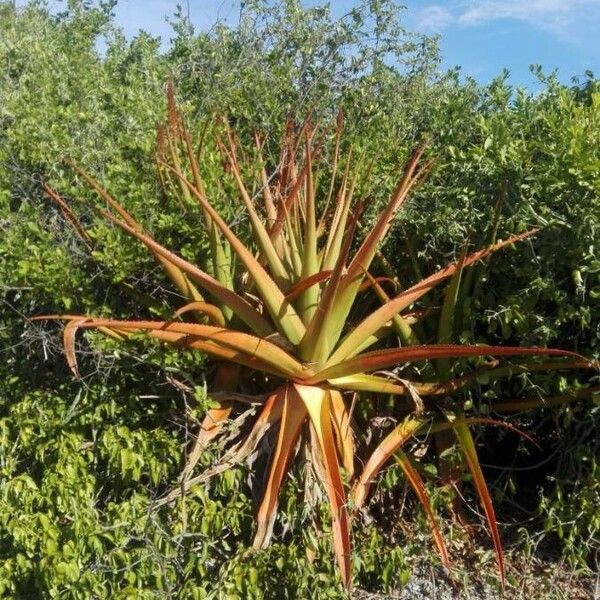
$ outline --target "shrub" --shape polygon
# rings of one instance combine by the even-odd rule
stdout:
[[[68,197],[94,197],[59,160],[64,154],[85,165],[167,246],[180,248],[190,260],[208,241],[177,203],[162,201],[148,156],[154,149],[156,125],[164,114],[164,82],[174,74],[185,113],[195,128],[208,109],[223,102],[248,148],[255,128],[271,131],[265,156],[278,155],[277,137],[288,111],[302,117],[311,108],[330,116],[339,104],[346,106],[346,138],[364,153],[365,163],[377,155],[371,173],[372,201],[363,218],[366,230],[394,185],[398,156],[405,156],[420,133],[431,132],[436,167],[395,220],[383,251],[401,280],[413,282],[457,257],[466,244],[485,246],[500,188],[508,184],[498,226],[498,240],[535,226],[543,229],[516,252],[496,253],[473,289],[453,332],[455,342],[557,346],[597,356],[599,341],[596,248],[598,116],[597,85],[592,74],[573,89],[541,75],[538,93],[512,89],[504,76],[486,87],[452,73],[441,76],[434,40],[421,36],[394,34],[403,21],[385,15],[393,3],[366,3],[339,26],[324,8],[312,13],[310,28],[302,27],[304,11],[294,4],[245,3],[244,23],[194,33],[178,20],[169,52],[160,54],[158,41],[143,33],[128,43],[113,25],[109,7],[74,1],[61,13],[51,15],[39,2],[15,10],[12,2],[1,2],[0,31],[0,399],[0,518],[4,524],[19,515],[19,529],[0,531],[3,593],[23,597],[60,593],[69,597],[155,595],[158,589],[182,588],[182,594],[210,595],[206,581],[216,582],[237,594],[230,564],[252,539],[251,510],[243,471],[215,476],[209,486],[212,505],[197,493],[186,497],[187,530],[180,511],[146,512],[147,502],[177,479],[182,445],[188,438],[204,401],[202,358],[145,344],[126,348],[94,336],[83,383],[70,383],[51,334],[29,326],[24,333],[22,317],[57,310],[127,317],[158,316],[174,300],[170,286],[158,277],[150,255],[85,209],[76,213],[97,241],[92,255],[41,192],[41,175]],[[537,485],[546,498],[540,520],[547,518],[553,550],[564,549],[581,564],[590,558],[585,527],[573,527],[572,493],[588,497],[595,486],[591,462],[568,459],[596,455],[591,416],[585,404],[574,402],[558,413],[544,409],[515,421],[533,432],[549,461],[522,477],[501,476],[493,483],[496,506],[516,520],[514,501],[535,509]],[[299,489],[290,482],[279,505],[285,543],[268,552],[298,569],[298,580],[277,573],[278,586],[260,588],[265,597],[294,597],[295,581],[305,580],[336,597],[335,574],[324,558],[325,540],[307,540],[313,520],[293,499]],[[397,556],[391,576],[382,574],[386,563],[372,558],[377,545],[398,555],[410,553],[415,539],[396,539],[375,505],[374,520],[354,539],[356,584],[378,592],[407,575]],[[489,398],[519,397],[533,383],[541,394],[562,395],[584,383],[582,372],[524,373],[469,388],[456,397],[485,412]],[[529,451],[483,427],[476,439],[487,463],[534,467],[542,453]],[[39,506],[59,532],[57,544],[84,573],[79,585],[47,565],[37,519]],[[95,481],[92,511],[84,493],[66,513],[56,485],[75,490],[78,478]],[[156,454],[151,444],[129,443],[157,436],[164,465],[158,490],[150,481]],[[8,489],[30,489],[20,481],[28,474],[41,503],[23,502]],[[131,464],[144,464],[140,478],[130,469],[120,473],[119,453],[125,446],[135,455]],[[307,96],[299,86],[301,62],[320,79]],[[377,24],[382,52],[398,41],[392,54],[374,56],[369,46]],[[319,60],[330,49],[345,61],[330,72]],[[585,502],[577,520],[593,523],[597,513],[594,502]],[[159,306],[143,306],[132,285],[160,298]],[[402,476],[394,466],[378,484],[381,494]],[[220,441],[201,455],[204,468],[219,456]],[[216,199],[219,212],[233,219],[235,206]],[[104,433],[125,426],[133,434],[125,440]],[[62,435],[66,428],[81,441],[84,463],[72,439]],[[381,399],[376,410],[393,419],[393,408]],[[443,303],[443,293],[431,290],[431,307]],[[539,521],[528,521],[531,535],[539,535]],[[307,546],[317,560],[299,560]],[[458,377],[467,365],[459,361],[452,375]],[[566,547],[553,535],[562,526]],[[438,327],[434,323],[424,339],[434,339]],[[245,237],[244,224],[236,221],[238,235]],[[351,50],[343,30],[357,42]],[[583,431],[568,424],[585,421]]]

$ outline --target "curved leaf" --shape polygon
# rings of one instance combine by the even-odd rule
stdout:
[[[457,269],[466,267],[509,245],[533,235],[538,230],[533,230],[514,236],[503,242],[498,243],[485,249],[475,252],[435,273],[398,295],[367,317],[349,333],[340,343],[330,358],[328,364],[336,363],[348,357],[354,356],[357,350],[366,339],[383,326],[402,310],[412,304],[440,283],[453,275]]]
[[[462,422],[453,423],[453,428],[458,440],[466,462],[472,476],[474,485],[479,497],[486,516],[494,546],[498,566],[500,575],[501,585],[504,589],[505,579],[505,572],[503,552],[492,500],[480,465],[474,441],[468,426]]]
[[[411,485],[419,501],[424,509],[431,528],[435,543],[438,548],[443,565],[449,569],[450,565],[447,550],[430,502],[429,497],[422,479],[419,473],[413,466],[407,455],[403,451],[398,450],[395,455],[396,461],[402,469],[407,479]]]
[[[239,295],[225,287],[218,281],[200,269],[171,252],[159,244],[149,236],[136,230],[108,213],[103,213],[107,218],[142,242],[152,251],[166,259],[187,274],[216,299],[226,305],[258,335],[266,336],[273,333],[273,328],[258,311]]]
[[[392,432],[387,435],[371,454],[357,481],[355,483],[350,494],[356,508],[360,508],[364,503],[367,497],[372,483],[385,463],[392,457],[394,453],[414,435],[428,420],[424,418],[411,416],[407,416]]]
[[[291,390],[289,385],[277,392],[275,401],[283,404],[278,440],[271,462],[268,479],[263,498],[257,516],[257,531],[252,545],[256,548],[264,548],[269,544],[277,504],[277,500],[281,485],[288,465],[290,461],[303,425],[307,416],[307,411],[302,401],[296,393]]]
[[[283,293],[249,249],[242,243],[208,201],[188,180],[170,166],[166,165],[186,184],[228,241],[232,249],[238,256],[247,269],[267,308],[278,330],[289,339],[292,344],[298,344],[305,332],[305,328],[300,318],[291,305],[286,301]]]
[[[523,355],[546,356],[570,356],[578,359],[585,360],[581,355],[566,350],[554,349],[514,347],[486,346],[474,346],[442,344],[438,345],[426,345],[401,348],[393,348],[365,353],[331,366],[326,366],[305,382],[312,384],[328,379],[337,378],[357,373],[366,372],[387,368],[401,364],[423,360],[432,360],[440,358],[454,358],[484,356],[512,356]]]
[[[351,546],[346,505],[346,495],[340,475],[340,471],[335,440],[331,425],[331,402],[329,392],[324,388],[294,384],[294,388],[305,405],[316,433],[320,446],[327,478],[325,484],[330,503],[335,552],[344,587],[349,590],[351,586],[350,556]]]
[[[147,332],[153,337],[180,345],[203,350],[212,355],[255,368],[261,368],[283,377],[301,379],[310,374],[310,370],[300,363],[281,348],[265,339],[241,332],[218,327],[193,323],[154,321],[125,321],[75,316],[63,316],[62,318],[70,321],[65,328],[65,349],[68,361],[73,359],[73,342],[76,331],[81,328],[94,329],[104,327],[122,332]]]

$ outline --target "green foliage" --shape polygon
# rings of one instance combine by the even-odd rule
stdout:
[[[591,558],[592,565],[598,565],[598,549],[600,545],[600,486],[599,441],[596,433],[599,405],[596,398],[594,410],[595,419],[590,422],[571,411],[565,413],[562,428],[567,442],[560,455],[558,468],[554,477],[556,483],[550,494],[542,499],[539,511],[544,518],[544,528],[553,540],[558,539],[565,549],[565,555],[572,566],[584,569]]]
[[[184,227],[186,210],[162,198],[148,157],[154,152],[156,124],[163,119],[165,82],[173,75],[186,115],[194,123],[216,108],[227,111],[247,137],[256,126],[275,138],[286,114],[304,115],[308,107],[329,116],[343,103],[352,140],[367,162],[376,155],[372,173],[374,189],[362,227],[367,227],[398,175],[396,170],[419,135],[430,132],[438,164],[399,221],[383,253],[405,279],[430,273],[460,251],[468,238],[474,246],[485,241],[502,184],[508,184],[497,233],[500,239],[533,225],[543,228],[526,250],[495,256],[471,291],[471,299],[455,333],[464,342],[548,344],[598,356],[600,341],[600,266],[598,259],[600,92],[593,76],[571,89],[547,77],[539,95],[511,89],[503,76],[486,88],[437,71],[435,41],[406,32],[392,2],[366,2],[339,24],[322,8],[303,9],[292,2],[247,2],[240,25],[192,33],[181,18],[175,18],[175,40],[166,55],[160,55],[158,41],[143,33],[129,43],[113,26],[109,7],[74,1],[64,13],[52,17],[38,1],[15,11],[10,1],[0,5],[0,597],[133,598],[205,598],[221,589],[234,597],[297,597],[296,590],[322,589],[323,597],[340,597],[330,558],[328,531],[308,540],[309,520],[291,482],[282,499],[277,544],[262,552],[248,552],[254,509],[243,470],[219,476],[175,508],[151,509],[151,500],[170,487],[179,475],[187,430],[196,427],[194,396],[172,385],[173,378],[201,388],[205,375],[201,360],[174,354],[160,355],[145,347],[117,357],[115,344],[97,339],[82,360],[83,384],[71,383],[54,338],[25,323],[29,315],[58,310],[141,316],[141,303],[126,292],[128,283],[156,293],[152,260],[137,246],[82,208],[82,220],[92,228],[94,245],[91,253],[39,190],[42,178],[70,196],[98,202],[59,160],[66,155],[85,165],[166,245],[186,246],[184,256],[207,243],[193,223]],[[597,411],[578,428],[582,413],[574,404],[559,423],[561,436],[551,437],[552,419],[540,419],[538,441],[561,458],[536,477],[544,493],[540,513],[550,536],[560,534],[569,559],[585,566],[598,542]],[[405,539],[385,538],[376,522],[359,533],[353,557],[357,586],[376,591],[398,588],[409,575],[403,556],[411,551]],[[531,380],[543,390],[560,393],[575,382],[534,375],[492,387],[494,397],[517,397]],[[516,500],[532,496],[532,482],[517,483]],[[241,230],[224,192],[216,201]],[[381,493],[401,476],[395,468],[386,473]],[[174,294],[165,279],[157,293],[159,300]],[[96,52],[98,36],[106,40],[105,54]],[[215,456],[207,452],[202,463],[208,466]]]
[[[323,587],[324,597],[343,598],[330,557],[330,535],[326,528],[317,538],[306,530],[307,516],[297,502],[299,490],[292,481],[281,498],[298,544],[275,544],[263,553],[245,549],[252,534],[253,508],[244,490],[243,473],[228,472],[212,483],[209,489],[196,488],[183,504],[156,509],[151,506],[154,492],[177,474],[181,451],[174,429],[160,429],[140,423],[144,400],[131,399],[129,405],[121,395],[107,389],[122,377],[117,373],[106,382],[107,388],[83,391],[63,385],[57,391],[22,394],[0,419],[1,476],[0,513],[0,593],[7,597],[52,597],[60,595],[72,598],[159,598],[170,592],[184,598],[218,598],[224,590],[231,598],[294,598],[297,592]],[[386,543],[376,529],[370,527],[360,534],[361,551],[354,557],[358,580],[367,588],[392,585],[408,576],[400,548],[389,549],[389,562],[379,561],[380,548]],[[326,523],[327,506],[321,505],[320,515]],[[155,406],[146,419],[154,419],[159,409]],[[174,409],[174,397],[164,410]],[[3,388],[4,405],[10,404]]]

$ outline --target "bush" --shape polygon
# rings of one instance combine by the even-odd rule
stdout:
[[[312,581],[332,597],[338,595],[326,535],[312,540],[292,481],[282,502],[283,543],[250,560],[243,550],[251,537],[252,505],[242,472],[226,473],[187,502],[187,530],[180,510],[147,513],[148,500],[179,475],[187,430],[195,426],[195,396],[176,384],[193,372],[191,387],[203,385],[203,367],[191,357],[178,358],[146,349],[128,355],[106,342],[84,360],[90,374],[82,384],[71,382],[54,336],[22,322],[31,315],[59,310],[122,315],[143,314],[129,285],[147,286],[154,265],[135,244],[128,244],[84,209],[80,216],[93,233],[94,250],[91,254],[39,189],[42,178],[72,197],[94,198],[60,161],[66,155],[89,168],[165,244],[182,241],[190,249],[204,244],[194,224],[160,196],[149,158],[154,151],[156,127],[165,111],[164,93],[167,78],[174,77],[185,114],[194,125],[216,107],[226,110],[247,138],[256,127],[271,133],[271,149],[276,157],[279,128],[287,114],[303,115],[308,107],[326,117],[343,104],[349,125],[348,135],[367,160],[377,155],[372,174],[376,189],[367,218],[380,207],[408,150],[423,133],[431,133],[437,168],[397,223],[384,253],[404,279],[430,273],[460,251],[467,240],[482,243],[504,182],[507,196],[500,206],[499,237],[535,225],[543,228],[520,258],[496,255],[489,265],[458,332],[461,340],[555,345],[598,357],[600,272],[596,250],[599,185],[599,94],[594,78],[570,89],[547,77],[538,96],[510,88],[502,76],[487,88],[439,71],[435,40],[410,34],[391,16],[393,2],[368,3],[337,24],[323,8],[304,10],[295,3],[248,2],[240,25],[194,33],[177,17],[172,48],[161,56],[157,41],[143,34],[128,43],[112,24],[109,6],[73,1],[64,13],[52,16],[39,2],[17,10],[8,2],[0,3],[0,339],[3,351],[0,374],[0,594],[10,597],[59,594],[69,597],[154,597],[179,588],[182,597],[204,597],[219,584],[233,595],[293,596],[294,587]],[[597,520],[597,474],[593,427],[571,428],[583,413],[574,405],[562,417],[560,443],[550,436],[550,419],[543,420],[539,435],[544,448],[579,445],[572,455],[592,457],[586,461],[554,460],[538,478],[544,494],[541,513],[550,531],[563,531],[568,556],[585,563],[595,543],[582,543]],[[357,544],[357,581],[378,591],[407,578],[402,542],[384,535],[374,522]],[[560,393],[583,382],[534,376],[542,392]],[[512,397],[522,392],[523,375],[493,389],[498,397]],[[391,566],[372,557],[378,544],[387,544],[393,555]],[[531,494],[531,479],[517,488],[515,500]],[[95,50],[98,37],[107,39],[105,55]],[[582,512],[573,513],[572,497],[582,498]],[[158,296],[171,293],[165,281]],[[369,39],[378,35],[377,51]]]

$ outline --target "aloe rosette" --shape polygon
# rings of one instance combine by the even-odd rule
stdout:
[[[406,381],[392,370],[412,362],[435,364],[455,358],[531,356],[558,357],[544,363],[531,361],[520,369],[587,367],[590,363],[575,353],[556,349],[419,343],[412,327],[423,315],[410,309],[443,281],[456,287],[461,271],[497,251],[533,234],[529,231],[470,254],[391,297],[382,288],[382,278],[371,276],[372,265],[399,209],[432,167],[431,161],[424,160],[425,146],[416,148],[390,198],[360,241],[359,225],[364,202],[353,201],[361,171],[353,166],[351,154],[341,158],[342,116],[330,136],[329,184],[321,184],[327,133],[307,124],[297,129],[288,123],[278,164],[269,172],[262,162],[254,170],[262,196],[260,204],[247,187],[239,145],[232,131],[221,122],[216,141],[228,174],[235,183],[252,232],[252,243],[244,243],[214,207],[202,173],[202,150],[194,147],[169,90],[169,122],[159,130],[157,164],[159,177],[165,189],[199,208],[209,241],[206,264],[200,268],[160,244],[104,188],[80,168],[72,165],[105,201],[108,210],[100,211],[108,220],[144,245],[160,264],[184,300],[170,320],[121,320],[82,315],[53,315],[42,317],[65,319],[64,345],[69,365],[76,374],[75,335],[79,330],[94,329],[123,342],[141,332],[168,344],[201,352],[217,361],[215,405],[206,416],[182,478],[186,489],[191,486],[193,466],[205,445],[219,433],[235,405],[237,384],[247,373],[262,372],[268,376],[268,388],[250,432],[225,456],[224,467],[248,455],[268,429],[278,428],[277,441],[270,460],[263,497],[257,511],[256,548],[269,544],[278,494],[301,437],[314,447],[312,453],[330,503],[334,549],[344,587],[351,588],[351,544],[348,505],[362,506],[380,469],[393,457],[398,462],[425,510],[444,565],[449,559],[420,474],[402,447],[420,431],[454,431],[487,517],[502,579],[504,575],[502,552],[492,503],[477,457],[470,424],[492,420],[470,418],[436,409],[436,400],[469,385],[482,373],[478,369],[458,379],[443,378],[434,382]],[[405,417],[370,453],[358,473],[350,400],[357,394],[362,401],[377,393],[407,399]],[[87,235],[67,203],[49,185],[45,188],[81,236]],[[375,294],[381,305],[356,319],[364,294]],[[487,376],[504,375],[501,367],[483,368]],[[262,144],[257,137],[255,152],[259,156]],[[181,492],[179,487],[166,500],[174,499]]]

